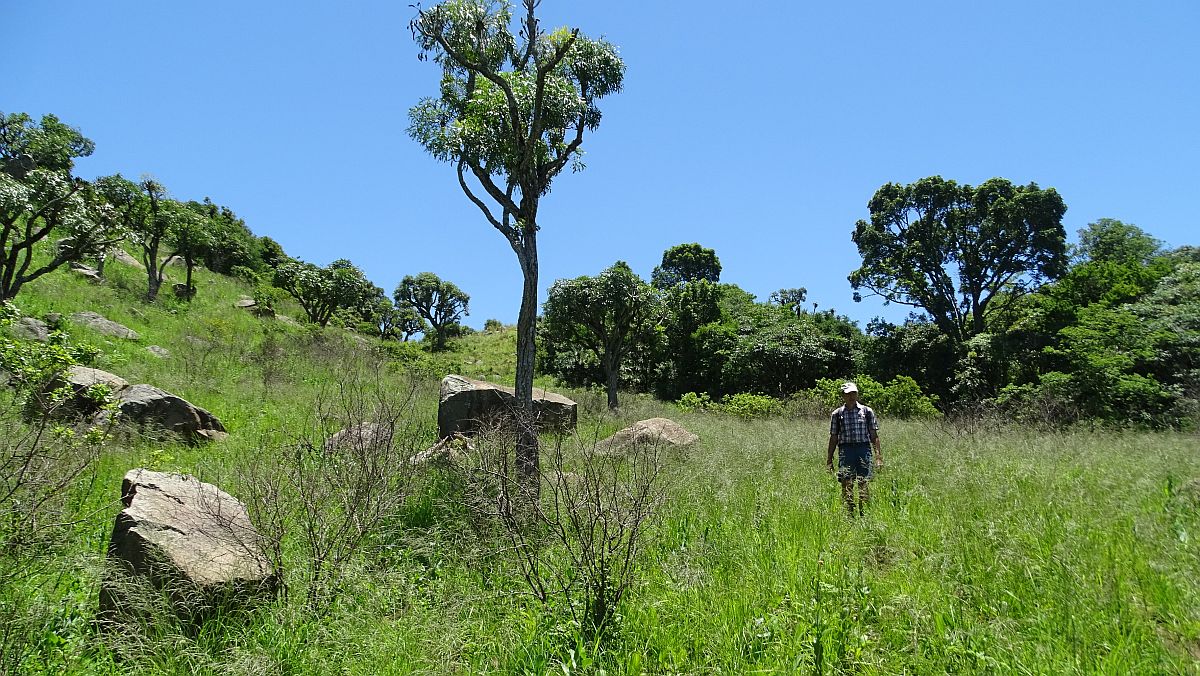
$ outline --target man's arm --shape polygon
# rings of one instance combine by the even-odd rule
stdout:
[[[831,434],[828,443],[826,464],[828,469],[831,471],[833,470],[833,464],[834,452],[837,446],[838,438],[838,434]]]

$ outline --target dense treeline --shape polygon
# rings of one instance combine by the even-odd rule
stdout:
[[[597,275],[557,281],[550,289],[539,325],[538,370],[571,385],[603,385],[614,408],[618,389],[651,392],[662,399],[716,402],[740,395],[819,399],[829,380],[854,377],[876,383],[897,412],[995,412],[1014,418],[1063,423],[1093,420],[1161,427],[1192,424],[1200,405],[1200,248],[1169,249],[1138,226],[1103,218],[1079,231],[1079,245],[1068,247],[1061,220],[1067,207],[1056,191],[995,178],[975,187],[932,176],[909,185],[886,184],[869,200],[870,219],[857,222],[851,234],[864,263],[848,277],[853,288],[915,309],[900,325],[876,318],[863,329],[843,315],[807,304],[803,287],[779,289],[764,302],[721,278],[717,252],[693,242],[670,248],[647,283],[621,261]],[[291,294],[313,324],[339,324],[380,338],[402,340],[425,333],[431,350],[447,349],[449,339],[469,331],[458,322],[468,312],[469,296],[454,284],[427,272],[404,277],[390,297],[345,258],[323,267],[292,258],[272,238],[256,236],[231,208],[210,201],[178,201],[153,177],[102,176],[88,183],[73,174],[75,159],[93,153],[94,143],[55,117],[0,113],[0,220],[4,245],[0,263],[0,300],[13,299],[25,284],[62,267],[92,264],[102,278],[105,262],[127,246],[138,252],[146,272],[146,299],[156,299],[171,260],[182,261],[187,276],[172,289],[184,301],[195,295],[191,270],[198,265],[257,284],[256,300],[268,312],[280,293]],[[35,246],[45,242],[50,256],[34,256]]]
[[[899,325],[876,318],[863,329],[832,310],[806,309],[804,288],[781,289],[763,303],[733,284],[719,283],[720,265],[714,251],[690,243],[667,250],[650,286],[619,263],[597,276],[560,281],[550,291],[542,334],[542,367],[572,385],[607,384],[614,404],[614,363],[620,385],[674,400],[715,401],[746,393],[820,400],[831,379],[856,377],[872,383],[898,414],[930,414],[936,411],[971,415],[1002,414],[1014,419],[1060,424],[1091,420],[1156,427],[1194,425],[1200,398],[1200,249],[1186,247],[1170,250],[1137,226],[1103,218],[1080,231],[1080,243],[1071,250],[1049,224],[1038,237],[998,228],[1014,247],[1047,247],[1051,252],[1015,252],[1009,258],[1042,259],[1043,272],[1033,280],[1016,275],[975,298],[951,288],[939,305],[932,291],[923,301],[944,311],[941,320],[924,310]],[[597,326],[621,324],[620,307],[640,288],[655,291],[642,301],[653,318],[627,328],[624,360],[614,362],[596,340]],[[1021,190],[1051,203],[1049,220],[1062,218],[1058,200],[1033,186]],[[885,267],[876,259],[874,289],[888,282],[877,270],[889,269],[903,279],[902,264],[894,260]],[[914,264],[912,269],[948,269],[946,253],[933,264]],[[621,286],[604,281],[620,269],[627,278]],[[913,300],[901,290],[891,289],[891,300]],[[900,249],[930,248],[920,239]],[[984,304],[990,308],[981,322],[974,316]],[[1010,186],[996,178],[988,189]],[[1011,260],[997,260],[995,266],[1014,266]],[[998,248],[982,240],[976,249]],[[965,297],[959,309],[949,302]],[[566,307],[578,308],[564,319]],[[591,294],[579,300],[581,287]]]

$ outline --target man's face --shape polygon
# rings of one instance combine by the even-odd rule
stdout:
[[[858,392],[852,391],[848,392],[843,392],[842,395],[844,403],[849,406],[856,405],[858,400]]]

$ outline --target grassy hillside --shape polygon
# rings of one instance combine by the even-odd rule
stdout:
[[[360,547],[337,567],[338,583],[314,603],[314,560],[303,529],[338,519],[337,488],[354,479],[344,467],[287,464],[298,439],[313,440],[378,412],[382,401],[395,413],[404,450],[421,450],[436,441],[436,383],[447,372],[511,383],[512,331],[470,335],[439,356],[410,345],[384,349],[338,329],[318,331],[233,308],[234,300],[251,290],[235,280],[198,270],[196,300],[143,303],[144,273],[113,263],[102,287],[66,273],[43,278],[16,302],[27,315],[94,310],[141,333],[140,341],[109,339],[72,327],[72,337],[98,347],[97,367],[174,392],[215,413],[231,432],[228,440],[204,446],[124,436],[104,450],[94,474],[80,479],[65,545],[46,554],[31,582],[5,600],[12,619],[0,618],[0,640],[24,647],[21,672],[318,674],[441,673],[1179,673],[1200,672],[1200,458],[1196,436],[1181,433],[1045,432],[1037,430],[882,421],[887,465],[874,483],[874,500],[865,519],[849,519],[840,509],[838,487],[823,467],[827,420],[781,417],[750,421],[680,410],[644,397],[625,395],[620,413],[608,413],[599,392],[564,391],[582,404],[579,433],[561,445],[572,472],[583,472],[591,443],[636,420],[665,415],[701,436],[687,453],[661,455],[664,500],[645,533],[632,580],[611,630],[596,639],[572,617],[571,596],[534,601],[505,536],[469,507],[472,475],[443,469],[410,477],[404,504],[378,520]],[[307,515],[300,508],[283,513],[286,596],[251,613],[225,617],[194,632],[163,617],[107,635],[93,629],[101,570],[124,471],[139,466],[191,473],[251,503],[265,481],[302,475],[307,495],[325,511]],[[571,573],[566,551],[539,539],[546,574]],[[146,351],[151,344],[171,352],[164,360]],[[546,458],[557,445],[546,438]]]

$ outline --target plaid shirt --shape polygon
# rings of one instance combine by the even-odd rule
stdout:
[[[834,410],[831,417],[831,423],[830,434],[837,437],[839,444],[862,443],[869,443],[878,433],[878,421],[874,411],[869,407],[859,403],[856,409],[848,409],[842,406]]]

